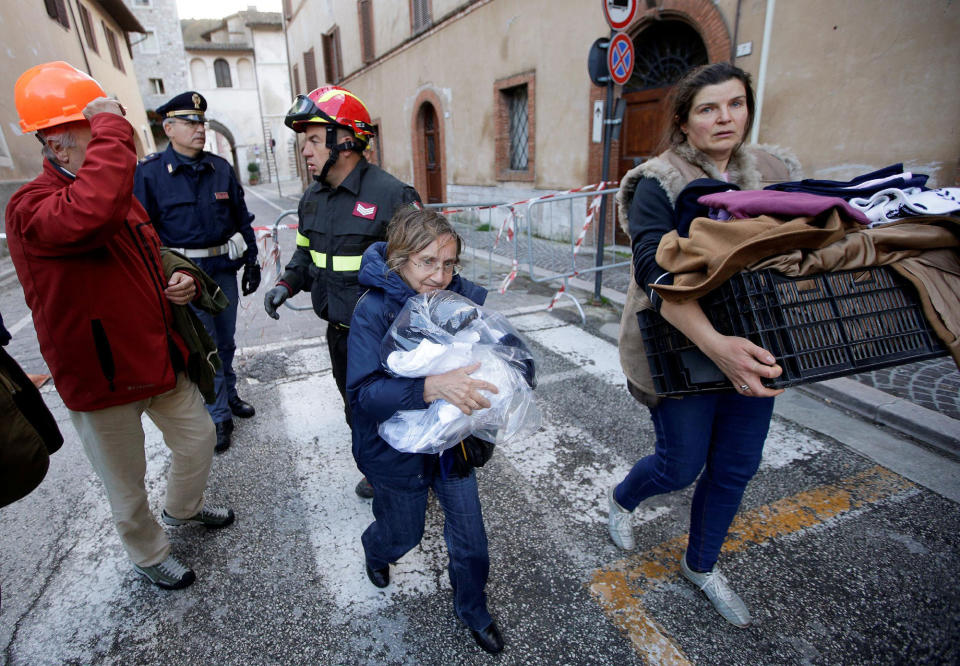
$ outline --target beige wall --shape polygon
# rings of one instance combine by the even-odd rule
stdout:
[[[908,169],[930,174],[938,185],[953,185],[960,156],[960,62],[960,4],[946,0],[903,0],[894,2],[807,0],[803,3],[778,2],[776,6],[768,68],[760,140],[772,140],[795,148],[810,176],[841,179],[901,160]]]
[[[317,68],[318,84],[324,84],[324,74],[322,48],[322,34],[330,28],[334,22],[329,6],[330,2],[318,1],[294,0],[292,10],[294,19],[286,25],[288,58],[291,66],[297,63],[299,72],[299,81],[294,83],[294,87],[300,87],[293,94],[309,93],[305,88],[305,78],[303,53],[314,47]]]
[[[949,0],[717,0],[730,40],[752,43],[752,54],[735,59],[763,88],[762,111],[758,124],[758,140],[790,147],[797,152],[809,177],[843,179],[902,160],[909,169],[930,174],[934,185],[954,185],[960,153],[960,51],[955,42],[960,30],[960,3]],[[536,162],[534,187],[564,189],[590,183],[587,157],[591,128],[590,84],[585,67],[590,43],[609,32],[598,2],[575,0],[483,0],[469,5],[458,0],[432,0],[434,22],[459,9],[458,18],[410,39],[408,2],[374,0],[377,62],[361,70],[355,4],[310,0],[301,3],[295,21],[288,27],[292,60],[302,64],[302,51],[312,45],[316,48],[319,78],[323,78],[321,35],[334,21],[340,25],[346,86],[362,97],[382,126],[384,166],[404,179],[413,179],[411,135],[417,95],[428,88],[441,100],[440,119],[444,136],[447,185],[516,188],[519,184],[497,181],[495,169],[494,81],[530,71],[536,75]],[[766,14],[774,6],[765,77],[760,81]],[[658,6],[692,7],[697,0],[661,0]]]
[[[579,5],[572,0],[529,0],[509,2],[497,1],[481,4],[462,19],[439,27],[368,70],[348,79],[344,84],[364,99],[383,127],[385,167],[403,179],[412,180],[411,126],[417,109],[412,107],[421,89],[432,89],[446,105],[438,111],[445,136],[448,181],[460,185],[497,186],[494,159],[494,81],[528,71],[536,73],[536,188],[561,188],[582,179],[587,163],[586,147],[591,111],[588,97],[590,84],[586,69],[586,48],[607,28],[601,11],[558,11],[559,6]],[[584,49],[572,49],[569,44],[584,44]]]
[[[41,169],[40,144],[30,135],[21,135],[13,95],[14,85],[19,75],[34,65],[54,60],[65,60],[84,72],[86,68],[78,33],[76,0],[66,0],[72,12],[70,29],[65,29],[47,15],[43,2],[4,3],[0,23],[0,39],[4,46],[0,58],[0,119],[2,130],[10,155],[10,165],[0,164],[0,180],[17,180],[34,178]],[[108,94],[116,95],[127,108],[129,120],[136,130],[144,155],[154,149],[132,62],[129,56],[122,32],[95,2],[82,2],[91,13],[100,54],[87,50],[91,75],[100,82]],[[117,34],[126,73],[122,73],[113,66],[101,24],[104,17]]]

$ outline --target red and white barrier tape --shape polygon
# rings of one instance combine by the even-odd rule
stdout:
[[[560,287],[552,299],[546,310],[551,311],[554,306],[566,289],[566,282],[560,286]]]
[[[568,194],[591,191],[600,191],[609,186],[618,186],[617,181],[601,181],[601,182],[511,203],[468,208],[442,209],[442,214],[450,214],[474,210],[482,210],[507,207],[508,211],[497,233],[493,247],[496,248],[504,231],[506,231],[508,241],[514,241],[517,215],[515,210],[516,206],[549,199]],[[254,226],[254,230],[257,234],[257,242],[264,241],[261,256],[266,258],[261,262],[262,268],[269,270],[267,266],[274,266],[279,259],[279,244],[274,243],[274,247],[268,250],[265,239],[272,236],[275,226]],[[603,196],[597,195],[590,204],[585,220],[574,246],[573,254],[576,255],[599,208]],[[504,294],[518,274],[518,261],[513,258],[511,269],[502,282],[499,290],[499,294]],[[567,285],[563,284],[558,290],[547,309],[551,310],[565,290]],[[297,229],[299,225],[291,224],[276,225],[276,228]]]
[[[493,245],[494,249],[498,246],[502,234],[505,228],[506,229],[508,241],[513,241],[516,215],[515,209],[511,205],[508,215],[504,217],[504,219],[499,229]]]
[[[518,272],[518,261],[514,258],[512,261],[512,265],[511,270],[502,282],[499,291],[502,296],[505,292],[516,277]]]
[[[254,226],[251,228],[255,231],[272,231],[274,228],[274,226]],[[295,229],[299,228],[297,224],[280,224],[275,226],[278,228]]]
[[[602,199],[602,195],[596,195],[593,199],[589,207],[584,223],[574,244],[573,255],[575,257],[581,247],[586,234],[595,217],[599,210]],[[551,311],[554,306],[564,292],[566,285],[565,283],[560,286],[546,310]]]
[[[608,186],[618,186],[617,181],[601,181],[601,182],[567,190],[556,192],[515,202],[493,205],[481,206],[472,208],[441,209],[442,214],[450,214],[462,212],[469,210],[482,210],[506,207],[513,207],[533,202],[570,194],[595,190],[598,191],[604,189]]]

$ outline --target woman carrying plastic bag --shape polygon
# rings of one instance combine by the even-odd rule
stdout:
[[[387,229],[387,242],[375,243],[364,252],[359,277],[360,284],[368,288],[357,304],[351,323],[348,344],[347,393],[353,413],[353,453],[358,466],[374,487],[373,510],[375,520],[362,535],[367,576],[376,587],[389,586],[390,566],[419,543],[423,535],[428,493],[433,490],[444,512],[444,535],[450,559],[449,572],[456,614],[482,649],[495,654],[503,649],[503,639],[487,608],[485,589],[489,571],[489,555],[475,473],[466,456],[466,443],[440,453],[405,453],[394,448],[378,434],[379,425],[400,411],[427,410],[430,403],[445,401],[467,416],[491,407],[490,396],[500,393],[494,383],[473,376],[483,364],[476,362],[437,374],[418,377],[394,376],[385,371],[379,358],[384,337],[411,297],[441,290],[451,291],[482,305],[487,291],[458,276],[461,241],[448,221],[436,212],[407,208],[397,213]]]

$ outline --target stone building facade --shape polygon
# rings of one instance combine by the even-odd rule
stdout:
[[[132,45],[138,80],[145,107],[151,111],[166,101],[172,96],[187,89],[187,75],[182,55],[184,51],[183,39],[175,0],[124,0],[147,32],[132,41]]]
[[[64,0],[56,2],[7,2],[0,4],[0,41],[5,46],[0,53],[0,192],[0,232],[3,226],[3,214],[7,201],[20,186],[41,172],[42,160],[39,145],[33,135],[21,133],[13,93],[16,80],[29,68],[45,62],[63,60],[94,77],[109,95],[115,96],[126,106],[128,119],[133,126],[136,151],[142,156],[154,151],[155,145],[139,90],[130,44],[144,34],[144,28],[128,8],[119,0]],[[5,243],[0,240],[0,255],[6,253]]]
[[[606,89],[590,82],[586,58],[594,41],[612,35],[599,2],[575,0],[403,0],[398,2],[283,0],[293,87],[300,92],[329,82],[345,85],[366,101],[382,132],[375,156],[392,173],[415,184],[424,199],[448,201],[509,201],[598,182],[602,172],[602,146],[594,133],[598,105],[605,105]],[[906,0],[890,4],[870,0],[779,2],[772,0],[654,0],[636,3],[638,11],[624,30],[633,42],[638,64],[631,79],[614,93],[626,103],[621,138],[612,145],[609,173],[615,181],[632,165],[656,154],[670,88],[687,68],[707,62],[732,61],[752,74],[759,99],[752,141],[784,145],[796,151],[808,176],[841,180],[900,161],[913,170],[930,174],[933,185],[953,185],[957,177],[960,137],[954,125],[960,114],[960,88],[944,83],[960,77],[960,52],[954,45],[960,22],[960,5],[949,0]]]
[[[227,139],[236,156],[236,166],[244,181],[249,177],[248,165],[257,163],[261,180],[287,179],[295,176],[295,140],[282,122],[292,98],[287,71],[286,51],[280,14],[249,9],[218,20],[181,20],[189,89],[195,89],[206,97],[211,128]],[[223,153],[223,144],[214,144],[213,152]]]

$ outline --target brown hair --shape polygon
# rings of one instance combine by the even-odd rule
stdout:
[[[387,230],[386,262],[389,270],[396,271],[414,254],[421,251],[442,235],[452,235],[456,241],[456,254],[458,260],[462,247],[462,240],[446,217],[434,210],[418,208],[412,205],[401,207],[390,220]]]
[[[663,139],[664,148],[678,146],[686,141],[686,136],[681,129],[681,125],[687,122],[693,101],[698,92],[706,86],[724,83],[732,79],[736,79],[742,82],[746,92],[746,100],[748,112],[748,119],[744,129],[744,138],[751,132],[755,108],[755,99],[750,76],[747,72],[727,62],[720,62],[701,66],[689,71],[675,86],[670,95],[670,115],[668,119],[669,128]]]

